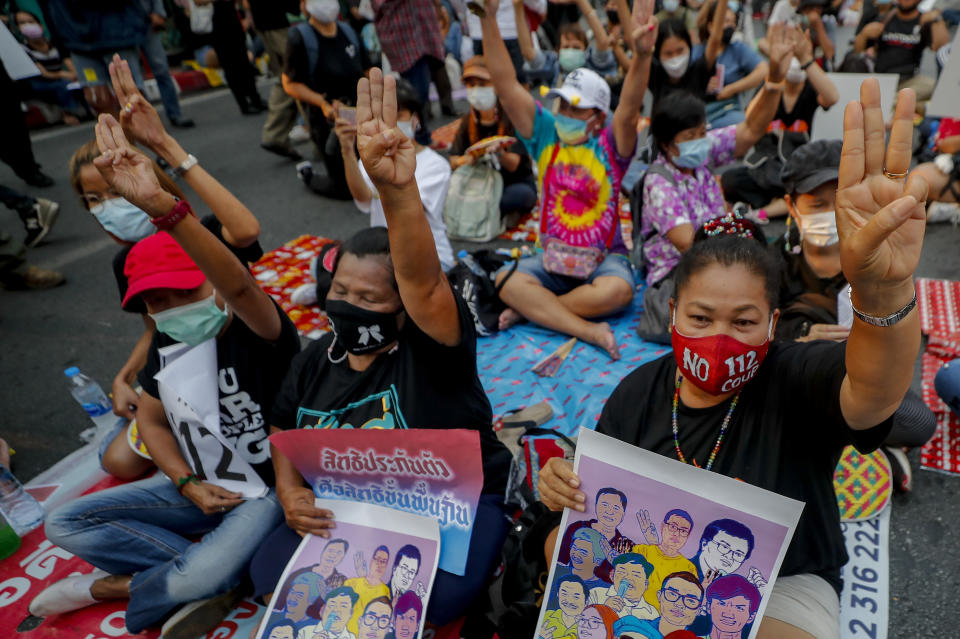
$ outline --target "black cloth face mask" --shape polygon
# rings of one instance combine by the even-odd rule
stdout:
[[[730,44],[735,32],[735,27],[727,27],[723,29],[722,38],[722,44],[726,45]]]
[[[356,355],[374,352],[399,339],[399,328],[397,324],[397,315],[403,311],[403,307],[393,312],[378,312],[362,308],[342,300],[327,299],[326,310],[338,342],[349,352]]]

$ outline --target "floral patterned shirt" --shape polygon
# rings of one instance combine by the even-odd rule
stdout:
[[[693,175],[685,175],[661,154],[653,162],[662,165],[674,176],[675,185],[663,176],[651,172],[645,177],[641,229],[642,238],[652,234],[644,245],[644,254],[647,267],[647,285],[654,285],[667,276],[679,262],[681,254],[666,236],[669,231],[680,225],[689,224],[696,230],[706,222],[725,213],[725,204],[721,188],[710,169],[731,161],[734,156],[736,125],[708,131],[706,136],[713,142],[707,165],[695,170]]]

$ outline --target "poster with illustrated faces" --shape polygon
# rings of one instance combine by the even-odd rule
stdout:
[[[438,564],[440,543],[439,525],[435,519],[362,503],[316,499],[316,507],[334,511],[337,525],[327,538],[307,534],[286,567],[274,591],[256,635],[256,639],[418,639],[422,631],[429,599]]]
[[[804,504],[725,476],[688,465],[589,430],[580,429],[574,467],[586,495],[585,512],[564,510],[536,634],[540,639],[663,639],[680,629],[710,639],[746,639],[754,637]]]

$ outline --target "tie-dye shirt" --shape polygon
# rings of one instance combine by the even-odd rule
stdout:
[[[619,223],[619,195],[622,179],[630,163],[630,157],[620,157],[611,125],[584,143],[572,146],[560,142],[554,123],[554,115],[538,103],[531,137],[521,139],[537,166],[540,197],[545,199],[542,210],[546,211],[545,236],[555,237],[572,246],[605,248],[613,232],[609,249],[611,253],[627,254]],[[546,169],[558,144],[559,148],[545,185]]]
[[[694,170],[693,175],[685,175],[661,154],[653,162],[664,166],[673,176],[674,184],[661,175],[650,173],[644,179],[641,237],[649,236],[644,245],[644,257],[647,269],[647,284],[652,285],[658,283],[679,263],[681,254],[667,237],[669,231],[680,225],[689,224],[696,230],[706,222],[725,213],[726,209],[722,191],[710,168],[728,163],[733,159],[736,140],[736,124],[731,126],[711,130],[706,133],[712,144],[707,165]]]

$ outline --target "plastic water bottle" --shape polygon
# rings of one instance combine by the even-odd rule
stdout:
[[[19,548],[21,544],[20,537],[6,519],[0,514],[0,560],[5,559],[15,553]]]
[[[474,260],[466,250],[460,250],[458,253],[458,260],[467,266],[477,276],[485,279],[489,277],[485,270]]]
[[[26,492],[21,484],[5,466],[0,465],[0,511],[18,536],[22,537],[43,523],[45,515],[43,508],[32,495]]]
[[[98,384],[92,379],[83,373],[76,367],[70,367],[64,371],[72,396],[83,408],[96,426],[84,430],[80,434],[81,439],[86,442],[94,441],[98,433],[105,431],[115,425],[118,419],[112,412],[112,403]]]

